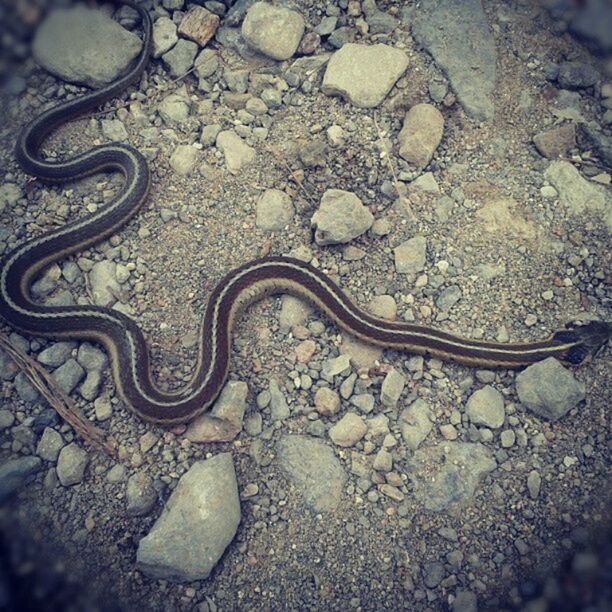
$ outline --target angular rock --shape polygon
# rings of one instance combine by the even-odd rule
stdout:
[[[327,66],[322,85],[322,91],[328,95],[339,95],[359,108],[372,108],[379,105],[408,67],[408,57],[404,51],[383,44],[367,45],[348,43],[333,55]]]
[[[227,442],[233,440],[241,431],[245,412],[248,387],[244,381],[228,381],[224,387],[219,397],[216,401],[210,413],[203,414],[195,418],[189,425],[185,433],[185,437],[194,442]]]
[[[219,25],[220,21],[219,17],[204,8],[200,6],[192,6],[184,16],[180,23],[178,30],[179,34],[195,42],[203,48],[215,34]]]
[[[424,269],[426,261],[426,256],[427,242],[425,237],[421,236],[416,236],[399,245],[394,250],[396,271],[399,273],[416,274]]]
[[[441,140],[444,126],[444,119],[441,113],[433,106],[429,104],[415,104],[406,114],[403,125],[398,137],[399,143],[399,155],[416,168],[424,168],[430,161]]]
[[[467,401],[466,412],[473,424],[480,425],[494,429],[500,428],[503,425],[505,416],[503,395],[492,386],[488,385],[473,393]]]
[[[397,370],[393,369],[387,373],[381,387],[381,402],[384,406],[393,407],[397,404],[406,383],[404,376]]]
[[[33,43],[32,50],[35,59],[43,67],[63,80],[76,83],[80,83],[97,88],[116,80],[130,65],[132,61],[140,52],[142,43],[138,36],[122,27],[100,10],[91,10],[82,6],[67,9],[61,8],[51,11],[37,30]]]
[[[230,173],[236,175],[254,160],[255,156],[255,150],[244,142],[233,130],[224,130],[219,133],[216,141],[216,145],[224,154],[227,168]]]
[[[196,462],[182,477],[169,499],[161,515],[149,533],[140,541],[137,552],[137,564],[140,570],[151,578],[183,582],[206,579],[234,537],[240,520],[240,503],[234,467],[230,453],[222,453],[210,459]]]
[[[421,399],[417,399],[409,406],[402,411],[399,418],[400,429],[405,443],[410,450],[416,450],[429,434],[433,427],[433,414],[427,402]]]
[[[70,357],[74,348],[76,348],[76,342],[56,342],[42,350],[37,357],[37,361],[48,367],[56,368],[65,363]]]
[[[59,454],[57,466],[57,475],[62,485],[67,487],[79,483],[83,480],[85,469],[89,460],[86,450],[81,449],[75,442],[63,447]]]
[[[177,30],[177,26],[170,18],[162,16],[155,21],[152,32],[153,48],[153,57],[158,58],[175,46],[178,41]]]
[[[302,435],[284,435],[277,446],[277,455],[281,468],[302,496],[306,504],[315,512],[329,512],[334,510],[340,502],[347,479],[345,471],[331,448],[324,443]]]
[[[327,189],[322,197],[319,208],[311,218],[311,224],[315,229],[315,241],[320,245],[346,243],[367,231],[372,225],[374,218],[369,210],[354,193],[337,189]]]
[[[0,504],[7,499],[15,492],[26,484],[30,478],[39,471],[42,461],[37,457],[23,457],[6,461],[0,465]]]
[[[568,61],[562,63],[559,67],[559,72],[557,77],[557,81],[562,88],[567,89],[581,89],[593,86],[599,79],[599,75],[597,71],[592,65],[585,62],[577,61]]]
[[[546,158],[553,159],[567,154],[569,150],[576,146],[576,129],[574,123],[570,123],[536,134],[533,139],[534,144],[539,153]]]
[[[481,480],[497,466],[488,449],[479,443],[448,442],[442,445],[418,449],[408,463],[408,473],[413,482],[415,498],[429,511],[440,512],[469,504]]]
[[[71,358],[51,374],[59,386],[65,393],[69,394],[72,392],[85,376],[85,372],[76,360]]]
[[[53,462],[57,461],[59,454],[65,443],[63,438],[60,433],[50,427],[46,427],[38,443],[36,450],[36,454],[42,459],[49,462]]]
[[[162,55],[162,60],[169,70],[172,77],[177,77],[182,76],[189,71],[192,67],[198,51],[198,47],[196,43],[183,39],[179,39],[177,43],[169,51]]]
[[[480,0],[423,0],[415,14],[412,29],[414,39],[429,52],[438,66],[445,72],[467,114],[478,120],[492,120],[494,113],[494,97],[496,78],[496,64],[497,60],[495,42]]]
[[[289,417],[290,413],[290,409],[285,398],[284,394],[280,388],[278,383],[275,379],[271,379],[269,385],[270,399],[270,407],[271,419],[274,421],[282,421]]]
[[[539,416],[554,421],[558,420],[585,398],[585,385],[574,378],[572,372],[565,368],[553,356],[528,367],[516,376],[516,387],[519,400],[528,408]]]
[[[340,407],[340,398],[337,392],[327,387],[321,387],[317,389],[314,400],[316,411],[323,416],[331,416],[337,413]]]
[[[280,6],[276,6],[263,2],[256,2],[248,10],[241,29],[242,36],[249,46],[259,52],[276,60],[285,60],[290,58],[297,50],[305,28],[304,18],[295,11]]]
[[[120,287],[116,277],[116,264],[108,260],[103,260],[95,263],[89,273],[89,278],[94,304],[101,306],[108,306],[113,304],[116,300],[120,292]]]

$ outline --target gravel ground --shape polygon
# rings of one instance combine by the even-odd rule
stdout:
[[[117,397],[103,354],[93,347],[20,336],[3,327],[12,342],[48,367],[90,419],[118,444],[117,459],[89,448],[35,393],[2,352],[1,359],[0,457],[19,472],[14,492],[6,471],[0,476],[0,608],[51,610],[70,609],[231,610],[236,609],[603,610],[610,606],[610,477],[609,354],[573,371],[568,386],[581,396],[552,421],[541,417],[518,395],[515,372],[482,370],[357,345],[319,314],[283,297],[267,299],[251,307],[237,325],[229,379],[247,384],[236,434],[220,442],[197,442],[183,426],[167,431],[139,420]],[[44,145],[46,155],[67,156],[116,139],[128,141],[146,154],[152,169],[151,195],[140,214],[110,240],[53,265],[33,289],[46,304],[105,303],[133,315],[149,339],[157,381],[171,389],[190,379],[197,357],[195,336],[211,289],[230,269],[266,253],[302,256],[332,276],[356,303],[382,316],[441,327],[468,337],[516,341],[540,339],[573,320],[610,319],[610,225],[591,205],[599,198],[610,209],[609,133],[612,67],[592,40],[581,38],[572,11],[550,2],[551,12],[531,2],[469,2],[464,6],[491,26],[488,42],[494,41],[493,120],[469,110],[471,101],[416,26],[431,3],[369,2],[308,3],[296,0],[290,5],[321,38],[314,59],[349,42],[390,45],[406,54],[408,67],[379,104],[369,108],[323,92],[325,67],[305,72],[300,48],[284,62],[251,53],[220,30],[205,48],[215,50],[216,71],[201,68],[177,83],[172,79],[192,66],[191,47],[179,43],[153,61],[138,86],[122,96],[119,109],[61,127]],[[12,74],[4,83],[0,137],[0,247],[4,250],[109,202],[121,184],[120,177],[104,174],[55,187],[28,180],[11,154],[18,128],[47,105],[85,90],[48,74],[31,59],[29,37],[39,20],[33,4],[4,36],[3,67]],[[208,578],[188,581],[152,577],[137,561],[140,540],[149,534],[178,483],[195,462],[230,452],[241,501],[239,527]],[[349,227],[357,227],[365,206],[375,221],[341,244],[323,246],[310,221],[331,189],[351,192],[362,203],[345,217]],[[401,130],[406,112],[420,102],[438,108],[443,132],[422,165],[407,162]],[[191,5],[167,0],[155,4],[154,16],[179,23]],[[280,55],[301,32],[293,19],[271,43]],[[557,181],[557,153],[579,171],[568,186]],[[221,28],[243,20],[219,2],[205,2],[211,13],[221,13]],[[564,189],[585,194],[590,205],[577,210],[564,203]],[[583,63],[578,76],[564,73],[566,62],[585,63],[597,75],[591,84]],[[424,237],[405,257],[395,249],[416,236]],[[416,119],[428,140],[438,119]],[[462,41],[455,22],[448,22],[453,45]],[[602,136],[593,140],[585,126],[595,126]],[[534,382],[562,386],[555,376]],[[543,145],[533,138],[552,129]],[[486,92],[486,69],[477,89]],[[304,438],[323,447],[299,446]],[[131,29],[129,13],[119,20]],[[262,195],[274,201],[265,210]]]

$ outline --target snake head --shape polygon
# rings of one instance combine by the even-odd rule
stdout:
[[[560,359],[570,365],[578,365],[584,362],[587,357],[594,357],[605,348],[612,334],[612,323],[603,321],[592,321],[584,325],[557,332],[553,335],[553,341],[560,343],[558,344],[575,343],[565,353]]]

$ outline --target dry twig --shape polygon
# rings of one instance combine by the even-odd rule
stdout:
[[[5,335],[0,332],[0,346],[10,357],[27,377],[31,383],[67,423],[92,446],[112,456],[116,455],[115,449],[100,430],[90,423],[76,406],[73,401],[59,386],[49,373],[39,364],[31,358],[13,346]]]

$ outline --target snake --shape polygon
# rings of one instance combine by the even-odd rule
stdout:
[[[229,272],[211,292],[199,329],[197,363],[190,381],[177,390],[165,391],[154,380],[146,338],[134,319],[120,311],[96,305],[52,306],[39,304],[31,295],[31,286],[39,274],[52,263],[91,246],[115,233],[135,215],[147,198],[151,182],[150,169],[144,156],[132,145],[121,143],[103,144],[64,160],[52,161],[43,158],[40,149],[45,138],[62,124],[91,112],[140,79],[147,65],[152,46],[152,22],[148,11],[130,0],[122,2],[140,14],[143,33],[141,50],[126,74],[107,85],[50,108],[37,116],[21,129],[15,145],[15,157],[24,172],[49,183],[73,180],[103,171],[119,171],[125,177],[122,186],[110,201],[91,213],[22,243],[3,256],[0,262],[0,315],[10,327],[33,336],[76,339],[95,343],[107,350],[117,394],[143,420],[165,426],[188,422],[212,407],[228,379],[233,334],[236,320],[248,305],[269,295],[292,294],[311,303],[343,331],[370,344],[457,362],[468,366],[516,369],[553,356],[568,365],[579,365],[608,342],[612,324],[594,319],[585,325],[563,329],[540,341],[513,343],[490,342],[466,338],[431,327],[375,317],[353,303],[332,279],[316,267],[299,259],[283,256],[268,256],[252,260]]]

